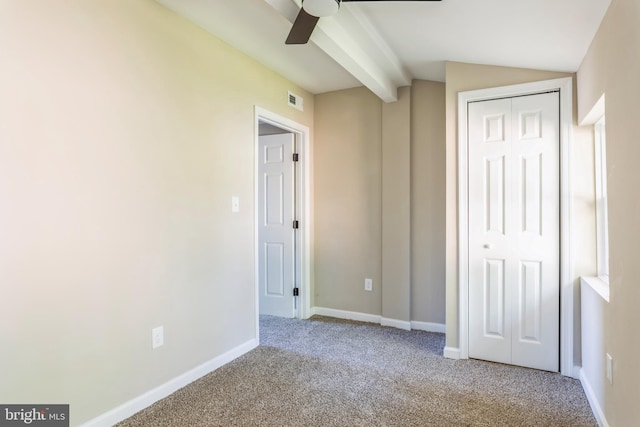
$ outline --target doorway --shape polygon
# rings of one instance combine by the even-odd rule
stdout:
[[[455,319],[457,326],[457,347],[449,346],[445,349],[445,357],[463,359],[469,358],[469,333],[470,323],[469,312],[470,296],[469,292],[470,274],[469,226],[470,222],[469,207],[470,184],[469,167],[468,125],[469,104],[473,102],[530,95],[553,91],[559,91],[559,134],[560,166],[559,170],[560,184],[560,245],[559,249],[560,287],[560,311],[559,346],[560,372],[564,375],[578,378],[579,368],[574,363],[574,275],[571,259],[571,208],[570,161],[572,126],[573,80],[569,77],[557,79],[463,92],[458,93],[458,106],[457,187],[458,191],[457,204],[458,223],[457,256],[458,261],[457,280],[457,315]]]
[[[255,107],[255,233],[256,329],[259,334],[259,314],[267,314],[285,317],[308,318],[310,314],[310,232],[311,228],[309,200],[309,189],[310,133],[308,127],[259,107]]]

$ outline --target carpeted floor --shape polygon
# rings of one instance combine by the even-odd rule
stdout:
[[[120,427],[151,426],[466,426],[597,426],[579,382],[557,374],[474,360],[456,361],[442,358],[444,335],[417,331],[407,331],[375,325],[316,316],[308,321],[262,316],[260,321],[261,343],[259,347],[119,424]]]

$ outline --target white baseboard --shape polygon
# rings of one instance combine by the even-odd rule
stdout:
[[[425,332],[446,333],[446,326],[443,324],[429,322],[411,321],[411,329],[416,330],[427,331]]]
[[[372,323],[381,323],[381,316],[349,311],[339,310],[321,307],[314,307],[312,310],[314,314],[342,319],[353,320]]]
[[[570,376],[575,379],[580,380],[581,371],[582,369],[580,365],[573,365],[572,371]]]
[[[353,320],[379,324],[383,326],[388,326],[406,330],[417,330],[441,333],[445,333],[445,325],[443,324],[415,321],[407,321],[385,318],[379,315],[373,315],[364,313],[340,310],[322,307],[313,307],[311,310],[311,315],[315,314],[342,319]]]
[[[257,347],[259,343],[257,339],[253,339],[232,349],[221,355],[204,363],[181,375],[125,403],[81,425],[81,427],[109,427],[125,419],[146,408],[156,402],[166,397],[183,387],[202,377]]]
[[[595,418],[599,426],[600,427],[610,427],[605,417],[604,412],[601,406],[596,397],[593,389],[588,379],[583,370],[581,370],[580,375],[580,381]]]
[[[460,350],[459,348],[451,347],[445,347],[443,351],[443,356],[446,358],[451,359],[455,359],[457,360],[461,358],[460,354]]]
[[[409,321],[401,321],[403,320],[391,319],[382,317],[381,316],[380,321],[381,326],[387,326],[405,330],[411,330],[411,322]]]

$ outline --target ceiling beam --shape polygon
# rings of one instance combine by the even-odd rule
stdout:
[[[397,102],[397,87],[410,85],[411,79],[386,43],[362,13],[350,11],[348,7],[343,6],[336,16],[326,17],[321,18],[311,37],[310,41],[316,45],[380,98],[386,102]],[[300,8],[300,0],[264,0],[292,24]]]

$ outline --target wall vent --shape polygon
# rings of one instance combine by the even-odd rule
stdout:
[[[288,104],[293,107],[301,111],[303,111],[303,98],[295,94],[290,91],[288,91]]]

